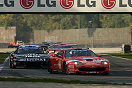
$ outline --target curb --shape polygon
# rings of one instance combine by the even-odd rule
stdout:
[[[3,65],[5,64],[0,64],[0,73],[3,68]]]

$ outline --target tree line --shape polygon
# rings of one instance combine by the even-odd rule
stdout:
[[[72,29],[87,28],[91,26],[90,23],[92,20],[93,27],[104,28],[116,28],[127,27],[131,25],[132,23],[132,18],[130,14],[0,14],[0,26],[8,27],[9,26],[16,26],[21,28],[25,27],[29,28],[33,30],[46,30],[63,29]],[[18,29],[19,31],[19,28]]]
[[[0,14],[0,26],[2,27],[4,26],[6,28],[12,26],[16,26],[17,34],[20,39],[22,39],[24,35],[24,33],[23,32],[35,30],[47,30],[49,32],[56,29],[62,30],[69,29],[78,29],[94,27],[97,28],[116,28],[127,27],[131,25],[132,25],[132,18],[130,14],[89,14],[85,13],[79,14],[66,14],[62,13],[64,14]]]

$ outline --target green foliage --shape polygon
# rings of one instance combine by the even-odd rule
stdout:
[[[0,53],[0,63],[1,65],[4,61],[10,54],[8,54]]]
[[[120,28],[121,27],[126,27],[131,25],[132,23],[132,18],[130,14],[1,14],[0,17],[0,26],[8,27],[9,26],[20,26],[21,28],[26,26],[27,27],[32,29],[33,30],[47,30],[64,29],[70,29],[81,28],[85,28],[90,27],[90,25],[89,21],[92,21],[94,27],[102,27],[106,28],[108,27],[112,28],[116,27]],[[19,30],[19,28],[16,29]],[[23,29],[26,30],[28,29]]]
[[[102,27],[107,28],[116,28],[127,27],[131,25],[132,25],[132,18],[130,14],[101,14],[100,17],[100,21],[102,25]]]

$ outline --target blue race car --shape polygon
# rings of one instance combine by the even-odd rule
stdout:
[[[9,60],[9,64],[10,68],[14,69],[15,68],[18,66],[19,68],[19,66],[28,67],[39,67],[37,66],[43,67],[47,67],[47,63],[49,59],[49,55],[45,54],[43,48],[42,48],[39,46],[30,45],[26,45],[24,46],[19,46],[14,53],[11,53]]]

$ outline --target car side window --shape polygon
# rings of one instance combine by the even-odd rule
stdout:
[[[63,50],[60,51],[56,54],[59,55],[63,56],[64,52]]]

